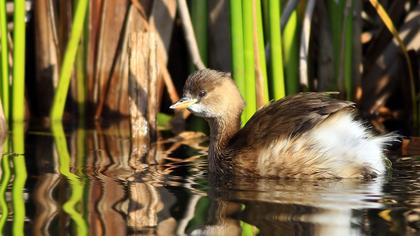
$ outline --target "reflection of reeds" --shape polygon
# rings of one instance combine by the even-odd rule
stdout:
[[[0,205],[1,209],[0,226],[0,232],[3,232],[3,229],[9,215],[9,209],[7,203],[6,197],[6,193],[7,187],[11,178],[11,169],[9,161],[10,161],[9,158],[10,154],[8,152],[8,139],[6,139],[4,143],[0,146],[1,160],[1,171],[0,192]]]
[[[24,135],[24,122],[13,122],[12,127],[13,127],[12,138],[12,150],[14,154],[13,156],[14,178],[12,190],[13,206],[13,233],[16,235],[24,235],[25,209],[24,189],[27,177],[27,173],[24,152],[25,154]]]
[[[55,142],[55,146],[59,157],[59,170],[62,175],[66,177],[69,182],[71,190],[71,194],[68,200],[63,204],[63,210],[71,217],[75,224],[77,235],[87,235],[87,225],[80,208],[77,211],[76,207],[82,200],[84,189],[84,183],[78,176],[74,174],[70,171],[71,167],[70,157],[67,145],[66,139],[63,128],[61,123],[57,122],[52,124],[52,130]]]
[[[53,192],[58,185],[61,179],[59,174],[55,173],[45,173],[40,176],[37,183],[33,193],[33,198],[36,204],[36,208],[37,210],[34,219],[33,226],[34,224],[33,231],[34,235],[48,235],[49,228],[52,224],[52,222],[57,215],[59,207],[57,202],[53,199]]]
[[[157,226],[158,222],[157,214],[163,207],[163,203],[161,202],[160,195],[156,188],[149,184],[133,182],[134,183],[129,183],[129,197],[127,225],[134,229],[140,229],[148,227],[152,227]]]

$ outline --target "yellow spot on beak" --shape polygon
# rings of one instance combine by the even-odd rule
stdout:
[[[175,110],[181,109],[185,109],[194,104],[197,103],[197,100],[195,99],[184,97],[178,101],[170,106],[169,108],[172,109],[177,109]]]

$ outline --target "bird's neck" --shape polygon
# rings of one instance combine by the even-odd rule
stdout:
[[[223,171],[223,169],[229,168],[231,158],[228,154],[226,149],[230,139],[231,139],[240,128],[240,114],[238,115],[233,114],[222,118],[212,118],[207,120],[209,124],[210,128],[210,133],[209,156],[209,170],[212,172],[218,172]]]

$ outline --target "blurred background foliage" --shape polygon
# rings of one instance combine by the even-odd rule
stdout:
[[[158,115],[158,120],[168,127],[171,120],[177,130],[183,130],[187,113],[173,115],[167,107],[181,96],[182,86],[188,75],[196,69],[206,67],[231,72],[247,103],[242,120],[247,121],[257,109],[272,100],[303,91],[339,91],[341,98],[356,101],[360,108],[362,116],[371,121],[378,130],[399,130],[408,136],[417,133],[419,125],[419,90],[420,6],[419,1],[410,0],[398,1],[380,0],[361,1],[341,0],[330,1],[302,0],[230,0],[169,0],[165,1],[151,0],[112,1],[108,0],[80,0],[68,1],[46,0],[28,1],[17,0],[0,2],[1,40],[1,78],[0,89],[4,121],[39,120],[43,121],[62,120],[83,124],[96,119],[108,119],[129,117],[132,112],[129,99],[145,103],[146,111],[153,110],[145,119]],[[131,41],[134,34],[154,34],[149,43],[141,41],[135,48]],[[151,60],[153,53],[143,49],[156,44],[156,59]],[[148,59],[143,63],[131,62],[136,54]],[[141,78],[152,73],[156,70],[156,80],[150,82],[150,78]],[[133,94],[133,90],[144,90],[144,94]],[[187,122],[199,126],[197,122]],[[176,118],[169,119],[168,114]]]

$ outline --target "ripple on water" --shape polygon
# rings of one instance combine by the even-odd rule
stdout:
[[[132,232],[162,235],[202,234],[213,235],[257,234],[266,235],[349,235],[372,234],[376,235],[397,234],[414,234],[419,232],[420,198],[420,160],[416,158],[394,158],[392,175],[367,181],[355,180],[328,180],[256,179],[240,178],[209,180],[207,174],[206,146],[204,137],[193,134],[163,140],[151,147],[154,155],[146,153],[145,157],[155,157],[156,163],[146,165],[130,159],[131,147],[130,140],[117,130],[100,135],[96,132],[85,132],[84,153],[76,143],[80,134],[72,133],[67,136],[68,160],[63,158],[55,151],[53,136],[32,134],[28,139],[33,139],[26,154],[28,168],[27,193],[27,223],[37,232],[50,232],[57,235],[69,232],[69,228],[80,229],[84,227],[89,233],[102,232],[114,235],[126,234]],[[6,202],[12,204],[13,185],[6,187]],[[67,160],[68,170],[63,170],[63,162]]]

